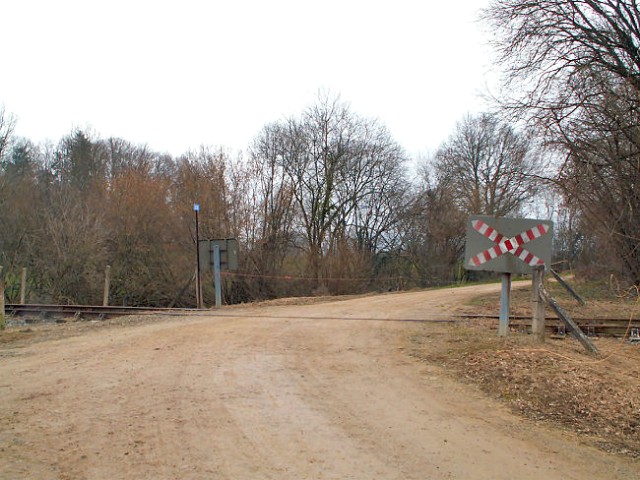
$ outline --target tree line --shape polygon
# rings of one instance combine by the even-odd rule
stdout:
[[[202,147],[175,158],[117,138],[100,138],[87,131],[74,130],[54,144],[35,144],[25,138],[12,138],[13,117],[3,111],[3,131],[8,139],[3,145],[0,168],[0,262],[5,268],[9,300],[18,298],[18,274],[24,266],[28,268],[30,302],[97,303],[101,298],[105,265],[111,265],[111,303],[129,305],[193,305],[194,289],[189,287],[195,268],[195,231],[193,203],[200,204],[200,238],[237,238],[241,244],[240,271],[225,276],[225,300],[231,303],[289,295],[336,294],[430,286],[460,280],[466,216],[470,213],[515,214],[534,190],[530,173],[537,160],[521,135],[489,116],[465,118],[432,161],[411,179],[407,155],[380,121],[360,116],[338,97],[323,95],[296,117],[264,125],[242,158],[219,148]]]

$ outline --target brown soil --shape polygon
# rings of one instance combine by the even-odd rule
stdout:
[[[324,479],[513,479],[637,479],[638,463],[632,458],[595,449],[578,436],[513,414],[495,396],[505,397],[499,390],[488,396],[475,387],[453,378],[461,363],[448,361],[444,353],[467,326],[422,322],[427,319],[442,320],[471,296],[498,291],[496,285],[374,296],[320,304],[248,306],[180,317],[146,316],[108,322],[13,328],[0,333],[0,478],[13,479]],[[468,359],[451,348],[454,357]]]

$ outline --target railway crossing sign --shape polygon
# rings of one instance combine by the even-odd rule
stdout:
[[[502,273],[529,273],[533,267],[541,267],[550,268],[552,245],[552,233],[553,225],[552,221],[529,219],[516,219],[487,216],[471,216],[467,225],[467,236],[465,256],[465,268],[471,270],[478,270],[491,271]]]

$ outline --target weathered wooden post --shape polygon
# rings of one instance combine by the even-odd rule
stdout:
[[[503,273],[501,276],[501,290],[500,309],[499,322],[498,335],[505,338],[509,332],[509,317],[510,311],[511,289],[511,273]]]
[[[23,267],[21,271],[20,286],[20,304],[23,305],[26,303],[26,284],[27,268]]]
[[[574,335],[576,338],[584,347],[589,353],[598,354],[598,350],[580,328],[573,320],[568,313],[564,311],[553,297],[545,290],[544,285],[540,289],[540,293],[542,297],[556,313]]]
[[[5,316],[5,293],[4,280],[2,275],[3,267],[4,266],[0,266],[0,330],[4,330],[6,325]]]
[[[562,278],[554,269],[549,269],[552,274],[560,284],[560,285],[564,287],[567,292],[582,306],[586,305],[586,301]]]
[[[544,266],[532,267],[532,293],[531,297],[532,305],[532,334],[537,337],[539,341],[544,342],[545,336],[545,302],[542,298],[540,291],[544,277]]]
[[[110,279],[110,274],[111,266],[107,265],[105,269],[104,291],[103,292],[103,306],[108,306],[109,304]]]

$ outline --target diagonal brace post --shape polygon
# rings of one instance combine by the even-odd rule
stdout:
[[[546,290],[542,284],[540,284],[539,289],[540,295],[545,301],[556,313],[587,351],[593,354],[599,354],[598,350],[575,322],[571,318],[568,313],[563,310],[557,302]]]

